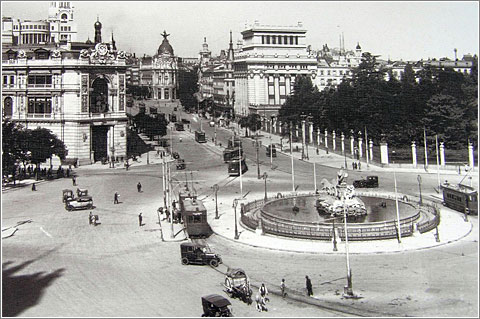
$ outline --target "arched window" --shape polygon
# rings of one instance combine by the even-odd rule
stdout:
[[[11,117],[13,112],[13,101],[11,97],[6,97],[4,100],[3,107],[4,115],[7,116]]]
[[[92,84],[92,91],[90,97],[90,109],[89,107],[91,113],[104,113],[108,112],[108,83],[106,79],[102,78],[96,78]]]
[[[61,19],[65,20],[68,19],[68,15],[65,13],[64,12],[61,16]]]

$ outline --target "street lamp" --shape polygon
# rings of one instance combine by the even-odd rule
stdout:
[[[333,218],[333,223],[332,227],[333,233],[333,251],[337,251],[338,250],[337,247],[337,243],[335,229],[335,218]]]
[[[265,182],[265,191],[264,200],[266,203],[267,199],[267,179],[268,175],[266,171],[265,173],[264,171],[263,178]]]
[[[237,219],[236,208],[238,203],[238,199],[234,199],[233,204],[234,209],[235,225],[235,234],[234,239],[239,239],[239,237],[237,225]]]
[[[217,193],[219,188],[218,184],[214,184],[213,187],[213,188],[215,192],[215,219],[219,219],[218,211],[217,198]]]
[[[422,179],[420,175],[417,175],[417,179],[419,186],[419,204],[422,205],[422,198],[421,185]]]
[[[346,250],[347,270],[347,286],[344,287],[344,295],[348,297],[352,297],[354,296],[352,286],[352,278],[350,265],[349,260],[349,250],[348,241],[347,220],[347,211],[346,207],[345,196],[343,196],[343,201],[344,221],[345,236]]]

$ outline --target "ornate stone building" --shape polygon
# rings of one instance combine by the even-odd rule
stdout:
[[[33,129],[40,127],[49,129],[64,142],[68,150],[68,159],[78,160],[79,164],[86,164],[114,158],[120,160],[126,158],[127,117],[125,111],[126,75],[125,52],[115,50],[113,43],[87,43],[72,42],[62,45],[47,44],[34,46],[15,45],[2,47],[2,73],[3,77],[2,90],[3,114],[27,128]],[[94,26],[98,29],[98,23]]]
[[[174,51],[167,38],[169,35],[164,31],[162,35],[164,39],[158,49],[157,54],[152,57],[146,56],[141,59],[140,64],[140,85],[147,86],[150,88],[152,94],[152,98],[161,101],[177,101],[177,97],[178,83],[177,79],[178,75],[178,63],[177,58],[174,54]]]

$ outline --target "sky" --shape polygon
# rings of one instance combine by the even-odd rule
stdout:
[[[415,60],[446,57],[454,59],[454,48],[458,48],[458,58],[469,53],[478,55],[479,39],[479,3],[475,1],[399,1],[383,2],[353,1],[349,2],[331,1],[144,1],[73,1],[75,19],[77,24],[79,41],[94,40],[94,24],[98,14],[102,27],[102,40],[110,40],[112,30],[118,49],[142,55],[153,55],[162,41],[161,33],[166,29],[176,56],[197,58],[205,36],[214,57],[228,47],[230,29],[233,34],[234,43],[241,38],[241,31],[256,20],[265,25],[296,25],[300,20],[307,31],[306,42],[314,49],[321,49],[324,43],[331,48],[339,46],[339,35],[343,32],[345,49],[354,49],[358,42],[364,50],[380,56],[384,59],[401,60]],[[2,1],[2,15],[21,19],[42,20],[48,17],[49,2],[31,1]]]

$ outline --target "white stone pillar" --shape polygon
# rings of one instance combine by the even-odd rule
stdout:
[[[474,166],[474,150],[473,145],[470,141],[468,144],[469,163],[469,165],[473,170]]]
[[[351,155],[354,156],[354,137],[352,134],[350,137],[350,141]]]
[[[363,156],[363,148],[362,150],[363,138],[361,137],[359,137],[358,142],[358,146],[359,158],[362,158]]]
[[[345,152],[345,142],[344,144],[345,137],[342,131],[341,138],[341,144],[342,154],[346,153]]]
[[[295,135],[298,139],[299,133],[299,129],[298,125],[295,125]]]
[[[369,152],[370,156],[369,156],[371,163],[373,160],[373,142],[371,138],[369,141]]]
[[[440,142],[440,164],[443,168],[444,167],[446,163],[445,162],[445,151],[444,142]]]
[[[418,167],[417,166],[417,158],[416,149],[416,145],[415,141],[412,141],[411,147],[412,151],[412,163],[414,168]]]
[[[328,132],[326,128],[325,130],[325,138],[324,136],[325,142],[325,147],[328,148]]]
[[[332,140],[333,146],[332,148],[334,152],[336,149],[336,139],[335,141],[336,136],[336,132],[334,131],[332,131]]]
[[[317,128],[317,146],[319,146],[321,141],[320,136],[320,130],[321,129]]]
[[[313,123],[308,123],[309,127],[309,143],[312,144],[313,144]]]
[[[384,143],[380,143],[381,160],[381,164],[385,164],[387,165],[389,164],[388,153],[388,144],[383,142]]]

